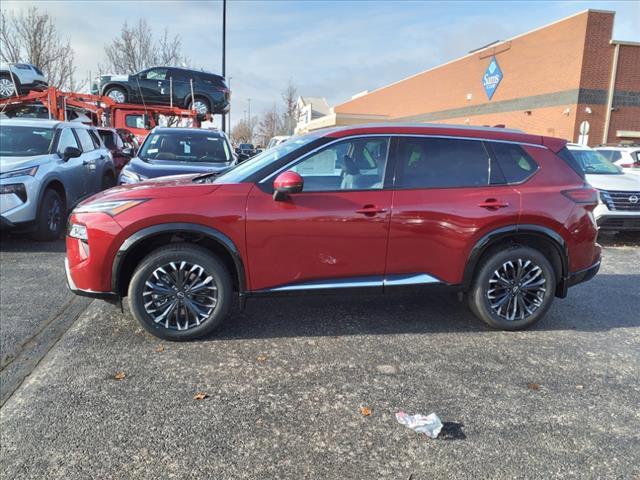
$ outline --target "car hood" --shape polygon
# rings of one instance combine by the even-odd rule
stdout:
[[[206,173],[215,172],[221,172],[225,171],[232,166],[233,162],[221,163],[220,162],[212,163],[197,162],[191,163],[176,161],[161,160],[145,161],[135,157],[128,164],[127,169],[132,171],[147,178],[155,178],[173,175]]]
[[[26,157],[22,156],[18,157],[4,156],[0,156],[0,173],[4,173],[34,166],[41,164],[43,160],[47,158],[50,155],[38,155],[34,156],[30,156]]]
[[[624,191],[632,191],[636,192],[640,191],[640,177],[636,175],[632,175],[627,173],[622,174],[586,174],[586,178],[588,183],[597,189],[601,190]]]

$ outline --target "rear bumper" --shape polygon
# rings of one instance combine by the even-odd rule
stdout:
[[[567,287],[571,287],[580,283],[585,282],[593,278],[597,274],[599,270],[601,265],[600,259],[598,262],[591,266],[583,270],[576,272],[570,274],[567,280]]]

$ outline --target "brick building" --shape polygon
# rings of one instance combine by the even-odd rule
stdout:
[[[503,125],[530,133],[555,136],[590,145],[640,141],[640,43],[611,40],[615,12],[594,10],[587,10],[524,34],[480,48],[460,58],[368,93],[358,95],[351,100],[336,106],[329,114],[310,123],[307,130],[333,125],[384,121],[429,122],[477,125]]]

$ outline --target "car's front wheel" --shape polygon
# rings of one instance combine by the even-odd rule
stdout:
[[[65,224],[66,216],[66,210],[64,201],[56,190],[49,188],[44,193],[38,211],[36,219],[36,229],[33,236],[36,240],[45,241],[52,241],[58,239],[62,235]]]
[[[108,97],[112,100],[117,103],[125,103],[127,100],[127,96],[126,92],[123,88],[119,87],[111,87],[106,90],[104,95]]]
[[[468,298],[471,310],[482,320],[493,328],[508,330],[518,330],[526,328],[540,320],[548,311],[555,295],[556,279],[555,271],[547,258],[540,251],[524,246],[513,247],[494,251],[483,259],[477,272]]]
[[[192,340],[206,335],[215,329],[227,316],[232,302],[232,282],[230,274],[224,264],[209,251],[196,245],[182,243],[160,248],[149,254],[137,267],[130,282],[128,294],[132,313],[145,329],[154,335],[167,340]]]

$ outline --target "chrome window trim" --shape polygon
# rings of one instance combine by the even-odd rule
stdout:
[[[546,145],[534,144],[530,143],[496,139],[491,139],[480,137],[469,137],[445,135],[433,134],[403,134],[391,133],[387,134],[381,133],[365,134],[353,135],[337,138],[314,149],[308,152],[272,173],[256,183],[260,184],[267,183],[270,179],[274,178],[279,174],[289,169],[296,164],[301,162],[315,153],[336,143],[341,141],[353,139],[375,137],[387,137],[391,138],[396,137],[429,138],[434,138],[460,140],[471,140],[483,142],[491,142],[513,144],[538,148],[547,149]],[[390,148],[388,148],[387,155],[387,165],[385,165],[385,171],[389,160]]]

